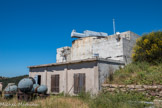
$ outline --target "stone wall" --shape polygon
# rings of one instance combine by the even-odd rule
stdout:
[[[147,97],[148,96],[154,96],[158,98],[162,99],[162,85],[125,85],[111,84],[103,84],[102,86],[104,91],[112,92],[119,91],[119,90],[125,92],[133,91],[137,91],[143,93],[145,93]]]

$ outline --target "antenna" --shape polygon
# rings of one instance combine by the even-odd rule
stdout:
[[[114,34],[116,34],[115,27],[115,19],[113,19],[113,28]]]

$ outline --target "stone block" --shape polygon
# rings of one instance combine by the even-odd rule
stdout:
[[[118,85],[119,88],[124,88],[126,86],[124,85]]]
[[[153,101],[155,108],[162,108],[162,100],[155,100]]]
[[[134,89],[136,87],[133,85],[128,85],[125,87]]]
[[[137,89],[141,89],[142,87],[142,85],[135,85],[136,90]]]

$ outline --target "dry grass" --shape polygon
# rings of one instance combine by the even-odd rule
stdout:
[[[7,100],[0,97],[0,108],[8,108],[12,107],[13,108],[13,107],[18,108],[89,108],[87,104],[80,99],[76,97],[68,97],[54,96],[50,96],[45,99],[36,99],[30,102],[26,102],[20,101],[17,100],[16,97],[10,100]]]

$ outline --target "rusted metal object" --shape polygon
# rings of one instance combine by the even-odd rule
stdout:
[[[41,93],[27,92],[29,93],[22,92],[19,90],[18,89],[17,95],[17,99],[20,101],[31,101],[35,99],[37,98],[35,97],[43,98],[45,98],[49,95],[45,93]]]
[[[33,88],[33,84],[35,84],[35,80],[32,78],[25,78],[21,80],[20,80],[18,84],[18,87],[21,92],[25,92],[26,93],[31,92],[32,88]]]
[[[24,93],[26,92],[21,92],[21,90],[19,88],[17,94],[17,99],[20,100],[27,101],[31,101],[34,97],[32,92]]]
[[[5,99],[9,99],[13,97],[15,95],[16,95],[17,90],[17,86],[13,83],[9,83],[4,90],[4,97]]]
[[[48,96],[46,93],[47,91],[47,87],[44,85],[35,84],[35,80],[32,78],[25,78],[21,80],[20,81],[18,84],[17,99],[20,100],[26,101],[30,101],[36,98],[37,97],[44,98]]]

